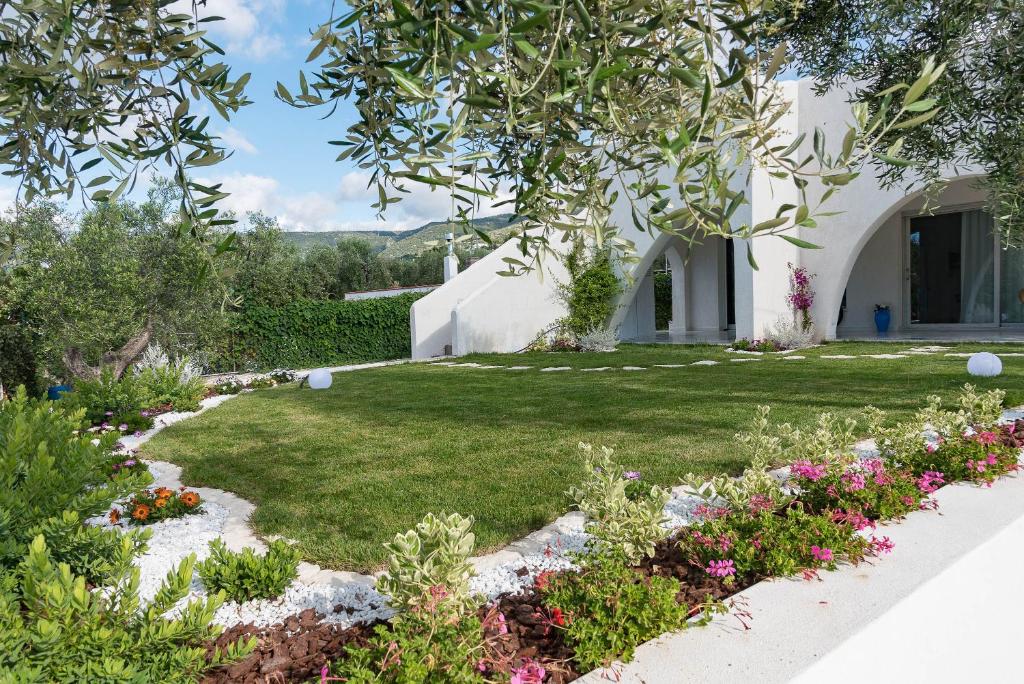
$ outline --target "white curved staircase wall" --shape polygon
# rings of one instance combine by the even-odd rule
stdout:
[[[520,276],[503,276],[498,273],[509,268],[503,259],[507,257],[522,259],[517,239],[511,239],[449,281],[414,303],[411,310],[412,358],[421,359],[443,355],[448,344],[453,354],[515,352],[528,345],[536,336],[566,314],[566,309],[557,296],[557,283],[569,281],[563,263],[548,257],[538,269]],[[539,268],[543,268],[543,278],[539,278]]]

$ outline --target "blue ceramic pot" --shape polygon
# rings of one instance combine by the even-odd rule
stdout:
[[[73,388],[69,385],[58,385],[49,387],[47,391],[47,398],[52,401],[59,400],[63,394],[71,392]]]
[[[875,311],[874,317],[876,328],[880,336],[885,335],[888,331],[891,320],[891,313],[889,309],[881,309]]]

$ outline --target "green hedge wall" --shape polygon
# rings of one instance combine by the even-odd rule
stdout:
[[[352,301],[326,300],[297,300],[282,307],[247,306],[238,315],[232,327],[230,355],[238,369],[305,368],[384,360],[407,357],[411,355],[410,306],[424,293],[411,293],[392,297]]]

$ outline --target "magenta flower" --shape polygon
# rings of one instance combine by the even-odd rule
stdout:
[[[798,460],[790,465],[790,470],[793,475],[807,479],[813,482],[825,477],[827,470],[825,464],[813,464],[807,460]]]
[[[931,454],[936,452],[938,448],[937,444],[932,442],[926,443],[925,449],[927,453]]]
[[[930,493],[935,491],[945,483],[944,474],[936,471],[926,471],[917,479],[917,486],[920,491],[924,493]]]
[[[633,481],[641,479],[641,473],[638,471],[626,471],[623,475],[625,479]]]
[[[134,437],[138,437],[142,436],[143,432],[138,430],[136,430],[133,434]]]
[[[811,548],[811,555],[817,560],[823,562],[831,562],[833,559],[833,552],[830,548],[825,548],[814,545]]]
[[[863,490],[867,484],[863,475],[858,472],[848,471],[841,476],[842,481],[846,484],[845,488],[847,492],[853,492]]]
[[[887,537],[877,538],[872,536],[870,541],[873,552],[877,555],[885,553],[890,553],[894,547],[894,543]]]
[[[736,571],[733,560],[711,560],[705,571],[710,575],[716,577],[725,577],[735,575]]]
[[[749,504],[750,512],[757,513],[774,509],[774,503],[771,497],[758,494],[751,496]]]
[[[510,684],[542,684],[546,674],[546,670],[538,663],[532,659],[526,659],[519,668],[512,668]]]
[[[124,423],[123,423],[118,426],[118,430],[123,432],[128,430],[128,425]]]
[[[977,434],[976,438],[978,442],[985,445],[989,445],[994,443],[998,440],[998,436],[994,432],[988,431],[984,431]]]

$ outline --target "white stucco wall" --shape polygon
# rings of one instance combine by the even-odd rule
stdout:
[[[536,335],[566,313],[564,306],[555,295],[555,283],[569,279],[564,267],[557,259],[547,259],[543,265],[544,277],[539,279],[537,271],[520,276],[502,276],[497,273],[508,269],[504,257],[521,258],[517,240],[510,240],[413,304],[410,314],[413,360],[444,355],[446,345],[451,345],[454,353],[516,351],[530,342]]]

